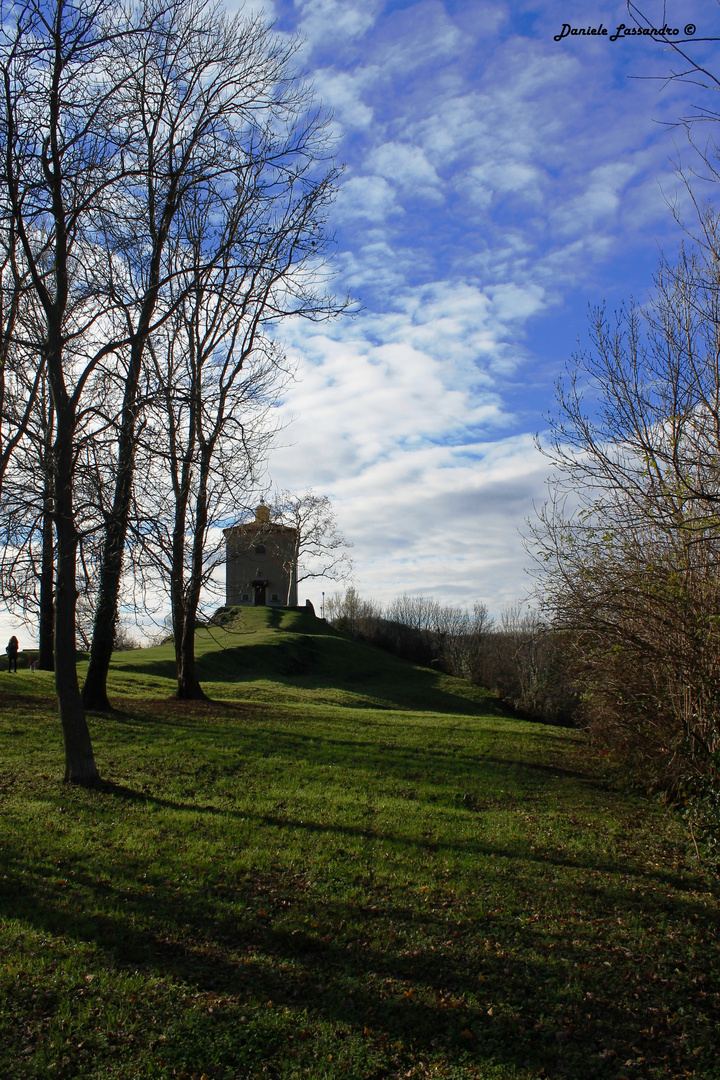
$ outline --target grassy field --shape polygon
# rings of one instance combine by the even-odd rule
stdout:
[[[678,818],[624,790],[612,768],[595,764],[580,733],[509,719],[482,690],[343,639],[307,613],[246,611],[239,623],[198,633],[199,668],[212,703],[188,706],[173,701],[172,658],[168,648],[116,655],[111,679],[115,714],[90,718],[98,762],[107,783],[92,792],[62,786],[61,740],[50,675],[0,672],[0,1077],[133,1078],[483,1078],[609,1078],[720,1077],[717,1051],[719,1006],[718,891]]]

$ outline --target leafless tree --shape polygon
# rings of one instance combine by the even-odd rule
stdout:
[[[230,19],[204,0],[144,0],[136,6],[82,0],[27,1],[6,12],[0,41],[2,186],[0,209],[9,239],[9,267],[2,283],[21,283],[23,300],[34,309],[37,323],[33,348],[14,331],[11,301],[2,328],[9,351],[21,349],[36,386],[44,375],[53,400],[52,506],[56,543],[55,590],[55,675],[65,744],[67,781],[93,784],[98,775],[77,680],[75,649],[80,538],[104,528],[91,663],[85,690],[86,705],[105,708],[107,666],[112,645],[128,525],[148,338],[171,316],[182,291],[169,286],[182,277],[188,287],[224,254],[222,236],[197,258],[183,231],[205,195],[212,208],[222,204],[242,218],[251,191],[253,214],[244,216],[247,244],[233,248],[249,276],[263,274],[253,249],[295,205],[314,201],[315,213],[283,251],[292,255],[268,296],[266,316],[303,312],[306,295],[321,296],[322,209],[330,199],[334,173],[319,161],[325,152],[323,116],[311,109],[307,90],[290,67],[295,44],[274,36],[259,19]],[[103,414],[101,384],[121,398],[114,416]],[[102,453],[84,435],[93,428],[101,433]],[[85,468],[81,481],[77,466],[84,454]]]
[[[110,250],[122,252],[124,273],[115,275],[114,295],[122,307],[128,328],[129,354],[115,468],[115,494],[107,525],[90,664],[82,695],[86,707],[109,708],[106,686],[130,509],[139,411],[138,394],[145,348],[153,326],[173,309],[168,286],[183,279],[188,293],[222,287],[222,281],[243,278],[251,307],[262,297],[263,323],[292,314],[329,314],[337,306],[318,289],[319,259],[326,244],[323,215],[332,193],[335,171],[320,163],[327,153],[325,116],[312,108],[311,94],[290,66],[297,44],[278,37],[258,18],[230,18],[208,0],[175,0],[144,36],[140,64],[134,43],[127,41],[119,63],[127,111],[136,121],[125,159],[129,178],[123,193],[125,214],[118,233],[108,229]],[[208,286],[207,273],[220,270]],[[172,290],[175,303],[181,296],[177,287]]]
[[[675,265],[661,262],[653,298],[643,309],[627,307],[610,320],[599,310],[592,321],[592,348],[577,355],[558,391],[558,409],[545,450],[555,467],[551,498],[533,531],[545,608],[556,629],[566,632],[585,688],[585,713],[599,735],[635,748],[646,758],[660,763],[670,779],[709,770],[720,746],[720,628],[717,617],[720,585],[720,264],[708,250],[699,254],[686,251]]]
[[[326,613],[329,621],[348,633],[353,637],[370,638],[374,632],[377,623],[382,617],[382,606],[372,599],[362,598],[354,586],[349,586],[343,594],[339,592],[332,595],[326,600]]]
[[[311,488],[299,495],[286,491],[279,493],[273,500],[273,520],[293,530],[294,546],[283,551],[288,575],[288,591],[286,603],[290,603],[300,581],[312,578],[324,578],[336,581],[348,579],[352,574],[352,561],[347,551],[352,545],[347,541],[338,528],[331,500],[327,495],[315,493]],[[297,580],[293,579],[297,567]]]
[[[169,516],[156,510],[156,524],[134,532],[170,594],[178,675],[178,696],[189,699],[203,696],[195,668],[194,633],[202,589],[210,582],[221,548],[208,540],[213,527],[234,514],[244,492],[252,489],[270,444],[273,424],[268,418],[287,369],[275,337],[278,323],[289,316],[323,320],[344,307],[318,288],[318,268],[328,243],[324,228],[336,173],[323,167],[314,173],[317,156],[324,148],[324,119],[300,114],[308,99],[289,88],[268,110],[266,125],[274,124],[281,101],[284,120],[293,122],[281,136],[267,129],[244,131],[234,152],[240,153],[248,139],[257,141],[251,170],[237,163],[231,198],[224,184],[189,192],[176,212],[181,240],[167,247],[168,282],[163,298],[173,313],[149,338],[148,403],[144,416],[145,471],[135,504],[146,503],[149,491],[156,506],[168,508]]]
[[[204,697],[195,668],[195,628],[203,589],[211,586],[214,572],[225,549],[218,523],[233,516],[244,491],[253,489],[271,440],[271,421],[266,417],[283,371],[272,343],[257,333],[263,305],[249,310],[245,321],[228,288],[216,294],[200,289],[186,299],[181,311],[151,340],[149,350],[154,366],[155,400],[148,406],[140,443],[140,461],[132,522],[137,566],[144,561],[170,600],[178,679],[178,696],[187,699]]]
[[[118,87],[109,74],[108,53],[129,29],[125,12],[106,3],[59,2],[49,6],[31,0],[5,11],[0,42],[2,195],[7,230],[15,239],[15,257],[28,299],[37,317],[37,352],[24,357],[38,375],[46,373],[54,410],[53,463],[53,514],[57,545],[55,589],[55,675],[65,747],[66,780],[93,784],[98,775],[78,685],[75,658],[78,535],[74,499],[76,436],[85,391],[97,363],[112,350],[106,346],[113,318],[106,285],[108,257],[97,242],[108,216],[117,211],[117,186],[125,171],[122,153],[128,136],[115,105]]]

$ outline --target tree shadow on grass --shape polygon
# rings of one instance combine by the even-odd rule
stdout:
[[[226,1029],[236,1056],[221,1076],[234,1077],[236,1068],[256,1067],[270,1060],[269,1045],[245,1045],[235,1006],[249,1002],[260,1012],[270,1002],[286,1011],[277,1021],[289,1040],[312,1020],[327,1023],[377,1048],[405,1047],[394,1054],[408,1067],[421,1055],[441,1054],[450,1068],[483,1068],[495,1065],[530,1069],[538,1076],[615,1078],[625,1058],[645,1058],[641,1076],[671,1060],[676,1068],[702,1064],[691,1054],[703,1030],[691,1011],[696,994],[690,977],[712,969],[711,957],[699,957],[686,979],[688,1016],[682,1034],[667,1016],[661,986],[644,987],[641,1004],[621,977],[611,978],[592,941],[561,941],[561,957],[538,925],[518,925],[513,914],[486,913],[469,923],[451,909],[418,911],[403,899],[383,898],[371,906],[323,897],[298,872],[256,872],[240,881],[217,882],[213,890],[188,881],[181,890],[152,871],[141,887],[128,866],[113,867],[111,880],[99,881],[98,854],[74,863],[74,877],[59,880],[57,865],[28,865],[26,853],[8,845],[0,891],[0,911],[40,934],[97,947],[102,967],[155,979],[162,977],[202,994],[221,993],[230,1001],[225,1015],[198,1011],[193,1030],[193,1052],[203,1061]],[[678,983],[677,958],[671,949],[655,968],[662,983]],[[65,987],[73,1009],[88,986],[82,977],[78,986]],[[716,926],[698,904],[696,913],[710,941]],[[633,911],[638,900],[627,890],[618,897],[624,911]]]
[[[429,853],[502,859],[608,875],[620,879],[632,878],[640,883],[660,883],[681,892],[695,893],[699,883],[668,871],[643,868],[623,859],[594,859],[587,856],[570,856],[549,848],[529,850],[528,845],[520,843],[515,847],[503,846],[493,842],[476,839],[451,840],[433,839],[419,839],[383,829],[377,825],[334,824],[267,812],[254,812],[245,806],[241,809],[168,799],[103,780],[93,791],[131,803],[150,805],[181,812],[247,821],[281,830],[295,830],[301,833],[326,835],[330,837],[370,841]],[[712,911],[706,916],[720,928],[720,913]],[[657,899],[649,899],[648,903],[655,903]]]
[[[467,692],[468,684],[457,679],[458,694],[447,689],[449,677],[428,669],[415,666],[375,648],[353,642],[334,634],[323,635],[290,633],[275,640],[239,644],[197,653],[197,675],[203,684],[224,684],[236,687],[267,678],[288,689],[361,692],[366,700],[346,703],[349,708],[393,708],[427,712],[474,715],[513,716],[497,699],[488,696],[479,701],[459,691]],[[176,676],[174,661],[167,658],[147,659],[133,653],[127,660],[114,660],[113,667],[116,671],[171,678]]]

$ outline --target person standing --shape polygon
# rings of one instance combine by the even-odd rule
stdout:
[[[8,673],[14,670],[17,674],[17,658],[19,649],[19,645],[17,637],[13,635],[10,639],[6,647],[6,651],[8,658]]]

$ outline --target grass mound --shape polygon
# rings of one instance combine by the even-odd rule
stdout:
[[[172,653],[168,647],[116,655],[111,689],[117,712],[90,720],[104,785],[93,792],[62,787],[60,734],[49,678],[43,673],[0,674],[1,821],[0,924],[0,1074],[15,1078],[58,1077],[103,1080],[294,1078],[318,1080],[446,1077],[476,1080],[715,1078],[718,1011],[717,894],[678,821],[621,790],[589,760],[582,734],[500,716],[482,691],[348,641],[306,612],[254,611],[197,634],[202,677],[213,701],[196,705],[173,701]]]
[[[426,711],[472,713],[500,710],[486,691],[460,680],[400,660],[374,646],[358,643],[335,630],[308,610],[261,608],[226,609],[222,623],[199,630],[196,637],[197,669],[202,684],[212,698],[252,700],[284,700],[289,703],[308,702],[355,707],[422,709]],[[121,673],[158,679],[158,689],[173,679],[175,668],[173,646],[169,644],[158,648],[120,653],[114,659],[115,686]]]

